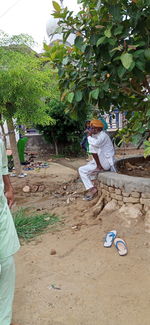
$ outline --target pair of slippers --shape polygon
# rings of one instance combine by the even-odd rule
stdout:
[[[114,242],[114,244],[115,246],[118,251],[118,252],[120,256],[124,256],[127,255],[128,252],[127,245],[124,240],[118,237],[117,236],[116,238],[117,234],[116,230],[111,230],[113,231],[108,232],[106,235],[104,242],[104,247],[108,247],[107,248],[111,247]]]

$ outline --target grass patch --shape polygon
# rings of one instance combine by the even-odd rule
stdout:
[[[25,239],[25,240],[29,240],[44,232],[44,231],[47,227],[51,225],[52,226],[60,221],[60,218],[54,215],[48,214],[49,213],[41,214],[26,215],[26,209],[21,208],[21,209],[18,210],[13,214],[15,226],[19,237]]]

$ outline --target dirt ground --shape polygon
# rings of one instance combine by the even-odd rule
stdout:
[[[134,227],[125,228],[116,211],[103,211],[94,219],[91,213],[97,199],[87,202],[83,200],[84,187],[78,177],[77,168],[86,162],[84,158],[76,159],[54,159],[49,162],[49,167],[27,172],[28,176],[22,179],[11,178],[15,190],[16,202],[16,207],[28,207],[35,211],[51,212],[61,217],[63,222],[59,228],[49,231],[27,243],[23,242],[20,250],[16,256],[17,278],[14,306],[13,320],[20,325],[138,325],[150,325],[150,282],[149,278],[150,270],[150,235],[144,232],[144,226],[142,218]],[[119,236],[123,238],[127,243],[129,251],[127,256],[120,257],[115,247],[103,248],[103,239],[106,233],[115,228]],[[30,186],[32,193],[23,193],[22,188],[26,185]],[[35,185],[44,185],[34,193]],[[56,255],[51,255],[51,249],[56,249]]]

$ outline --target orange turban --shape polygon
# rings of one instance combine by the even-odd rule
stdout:
[[[100,120],[95,119],[91,120],[90,124],[91,128],[93,125],[93,127],[102,128],[104,127],[104,125],[101,120]]]

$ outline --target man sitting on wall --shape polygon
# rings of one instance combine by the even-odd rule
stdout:
[[[116,171],[114,165],[114,148],[111,140],[108,134],[106,134],[104,130],[103,132],[103,126],[104,128],[102,121],[98,120],[94,119],[96,120],[92,120],[90,126],[91,126],[90,130],[88,134],[89,152],[93,155],[93,159],[87,164],[79,168],[79,174],[84,185],[87,191],[88,191],[85,198],[89,200],[93,199],[97,194],[98,191],[96,185],[95,187],[91,179],[95,171],[99,172],[106,171]]]

